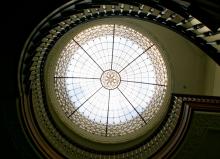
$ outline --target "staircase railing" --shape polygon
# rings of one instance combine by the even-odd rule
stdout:
[[[185,131],[190,114],[194,109],[207,110],[213,109],[219,112],[219,107],[220,99],[215,97],[204,97],[180,95],[173,94],[171,102],[170,108],[164,121],[152,135],[141,143],[130,149],[119,152],[99,152],[81,147],[69,139],[57,129],[51,118],[50,112],[48,111],[43,77],[45,61],[51,49],[58,39],[68,31],[78,25],[87,22],[98,19],[117,16],[118,17],[129,17],[149,21],[163,26],[173,30],[185,37],[202,49],[202,50],[220,65],[220,32],[212,30],[200,21],[187,12],[181,5],[180,10],[171,10],[165,7],[158,1],[145,1],[139,0],[134,2],[127,0],[112,1],[104,0],[79,0],[77,1],[72,1],[57,9],[42,21],[31,34],[24,47],[19,66],[19,82],[21,98],[20,99],[20,113],[23,119],[23,126],[25,127],[29,137],[35,144],[37,148],[45,157],[58,158],[70,157],[79,159],[81,158],[126,159],[138,159],[150,157],[167,156],[172,152],[172,148],[180,141],[182,135]],[[211,105],[210,107],[203,106],[206,104]],[[194,104],[188,105],[185,103],[192,103]]]

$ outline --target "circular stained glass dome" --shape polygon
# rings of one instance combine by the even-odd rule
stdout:
[[[117,24],[104,24],[97,25],[84,29],[70,39],[60,53],[55,65],[54,78],[54,86],[57,100],[62,111],[58,113],[66,119],[75,128],[84,130],[80,132],[85,132],[90,134],[107,138],[123,136],[137,132],[142,129],[146,129],[157,116],[160,116],[160,110],[164,105],[164,101],[168,93],[168,78],[167,67],[157,45],[148,38],[139,32],[125,25]]]

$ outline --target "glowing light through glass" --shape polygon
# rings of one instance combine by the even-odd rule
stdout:
[[[59,103],[67,117],[74,123],[83,129],[91,133],[103,136],[120,136],[137,130],[147,124],[158,111],[162,105],[167,89],[167,72],[165,64],[161,55],[156,45],[149,39],[133,29],[122,25],[113,24],[111,25],[101,25],[92,27],[85,30],[76,35],[66,46],[63,50],[57,63],[55,77],[55,89]]]

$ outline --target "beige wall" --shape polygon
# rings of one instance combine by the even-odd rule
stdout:
[[[175,33],[175,32],[160,26],[148,22],[128,20],[130,25],[131,24],[135,25],[137,28],[142,30],[151,36],[154,40],[158,42],[165,53],[171,69],[173,85],[172,92],[177,93],[190,94],[203,95],[220,96],[220,66],[219,66],[199,48],[181,35]]]
[[[129,23],[133,23],[141,28],[155,39],[160,44],[166,55],[171,68],[172,76],[173,89],[172,89],[174,93],[180,93],[201,95],[205,95],[220,96],[220,67],[200,49],[195,45],[188,40],[172,31],[163,27],[151,23],[140,21],[131,22]]]
[[[215,63],[212,59],[208,58],[207,60],[206,73],[207,74],[206,79],[206,86],[205,95],[220,96],[220,66]]]
[[[139,22],[140,24],[148,33],[152,35],[152,37],[158,41],[165,53],[170,64],[172,75],[173,88],[173,92],[176,93],[191,94],[204,95],[206,90],[206,71],[207,61],[208,56],[200,49],[188,40],[181,36],[175,32],[160,26],[151,23],[145,22]]]
[[[216,64],[214,65],[216,66],[215,69],[214,83],[213,94],[215,96],[220,96],[220,66]]]

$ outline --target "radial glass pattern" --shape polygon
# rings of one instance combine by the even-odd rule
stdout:
[[[166,93],[168,80],[166,66],[162,57],[156,45],[149,39],[133,29],[126,26],[115,24],[110,25],[100,25],[91,27],[80,32],[72,38],[63,50],[57,62],[54,78],[55,84],[56,95],[60,105],[66,117],[81,128],[93,134],[109,137],[110,136],[121,136],[135,131],[148,124],[162,106]]]

